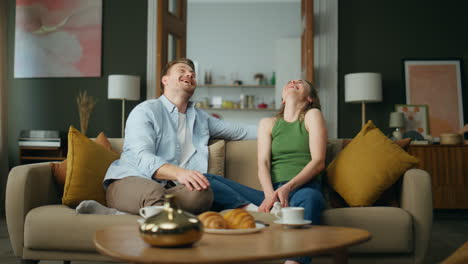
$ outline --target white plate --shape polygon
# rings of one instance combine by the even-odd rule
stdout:
[[[303,222],[301,223],[284,223],[280,220],[275,220],[274,223],[284,225],[282,226],[291,227],[299,227],[310,224],[313,222],[310,220],[303,220]]]
[[[260,223],[256,223],[256,228],[242,229],[210,229],[206,228],[205,227],[204,232],[214,234],[235,234],[233,235],[241,234],[245,234],[258,232],[262,229],[266,227],[265,225]]]

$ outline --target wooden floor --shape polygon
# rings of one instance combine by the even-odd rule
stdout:
[[[434,221],[431,242],[426,263],[431,264],[438,263],[447,257],[468,240],[468,210],[462,211],[437,211],[434,216]],[[20,262],[14,257],[9,240],[5,220],[3,217],[0,221],[0,264],[16,264]],[[109,264],[109,262],[89,262],[73,261],[72,264],[100,264],[104,263]],[[61,264],[64,262],[58,261],[41,261],[40,264]]]

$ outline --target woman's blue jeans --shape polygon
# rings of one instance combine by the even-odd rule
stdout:
[[[214,201],[212,206],[212,210],[217,211],[221,211],[225,209],[233,209],[252,203],[258,206],[264,201],[264,192],[246,186],[228,179],[215,175],[206,173],[205,175],[209,181],[214,194]],[[298,188],[289,194],[289,206],[296,207],[304,207],[304,218],[312,221],[312,223],[317,225],[320,224],[320,216],[324,206],[324,199],[321,190],[320,181],[311,181]],[[299,257],[297,258],[289,258],[302,263],[310,263],[311,257]],[[273,185],[275,190],[288,182],[280,182]]]

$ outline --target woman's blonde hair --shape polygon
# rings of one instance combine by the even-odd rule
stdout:
[[[308,102],[303,108],[299,116],[299,120],[303,122],[305,115],[306,114],[308,110],[315,108],[321,110],[321,106],[317,91],[314,85],[308,81],[306,80],[301,80],[309,86],[309,96],[312,100],[312,102]],[[282,104],[282,105],[279,111],[276,116],[278,118],[284,118],[284,114],[285,104]]]

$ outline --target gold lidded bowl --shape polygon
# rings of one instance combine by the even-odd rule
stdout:
[[[169,247],[188,246],[201,239],[203,232],[203,228],[201,223],[196,216],[177,208],[174,195],[170,194],[165,195],[164,209],[156,215],[148,218],[142,223],[141,222],[139,230],[141,236],[145,242],[153,246],[160,247]]]

